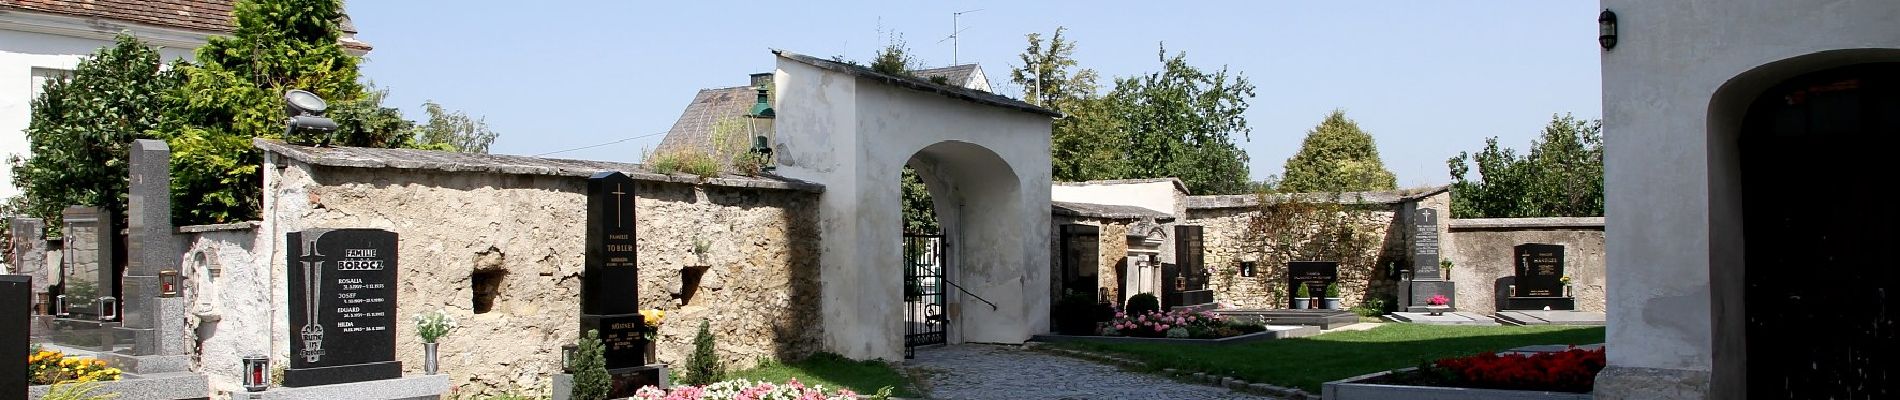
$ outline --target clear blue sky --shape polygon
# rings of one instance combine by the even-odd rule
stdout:
[[[743,85],[748,73],[768,71],[775,63],[768,49],[780,48],[816,56],[868,60],[883,42],[879,29],[900,33],[927,66],[949,65],[951,12],[980,9],[961,18],[960,62],[979,62],[1004,94],[1017,95],[1006,75],[1025,46],[1024,34],[1067,27],[1081,65],[1109,77],[1128,76],[1157,70],[1156,45],[1187,52],[1190,63],[1212,69],[1224,65],[1247,76],[1259,89],[1246,116],[1254,131],[1241,145],[1250,156],[1252,180],[1279,173],[1308,130],[1333,108],[1342,108],[1377,140],[1383,160],[1405,187],[1448,182],[1444,160],[1460,152],[1478,149],[1486,137],[1498,136],[1506,146],[1524,148],[1555,112],[1593,119],[1601,116],[1599,54],[1595,39],[1596,1],[1455,1],[1158,2],[1150,1],[1052,2],[977,1],[779,2],[697,1],[672,2],[356,1],[347,4],[362,38],[376,46],[363,67],[365,76],[393,92],[388,101],[418,120],[424,99],[482,116],[501,134],[492,152],[529,155],[596,144],[668,130],[697,89]],[[655,136],[553,156],[632,162],[661,139]]]

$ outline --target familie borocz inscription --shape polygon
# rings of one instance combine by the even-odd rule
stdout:
[[[377,229],[312,229],[287,234],[288,274],[291,338],[290,366],[285,371],[284,386],[295,387],[398,378],[401,372],[400,362],[394,361],[397,261],[396,253],[397,233]]]

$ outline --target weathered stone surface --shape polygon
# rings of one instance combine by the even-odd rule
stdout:
[[[1191,382],[1184,382],[1167,377],[1129,371],[1119,366],[1070,357],[1031,351],[1021,351],[999,346],[963,344],[917,351],[917,359],[906,362],[905,366],[927,377],[928,398],[977,400],[1058,399],[1262,399],[1266,397],[1193,383],[1209,375],[1195,373]]]
[[[401,280],[397,321],[410,321],[416,313],[443,309],[463,325],[441,341],[441,367],[465,393],[490,392],[508,388],[549,388],[548,376],[559,372],[560,345],[576,342],[585,217],[584,179],[577,175],[521,175],[410,169],[374,169],[316,166],[276,156],[289,167],[268,172],[267,199],[275,200],[262,231],[282,232],[321,227],[371,227],[400,233]],[[799,358],[817,349],[823,326],[817,315],[818,302],[816,193],[643,181],[636,187],[639,231],[640,307],[667,310],[667,320],[656,338],[658,361],[680,366],[691,349],[690,342],[700,320],[707,320],[718,339],[721,358],[734,368],[749,367],[761,357]],[[682,268],[703,264],[692,251],[696,238],[711,244],[705,259],[718,283],[700,287],[689,299],[678,293]],[[491,312],[474,314],[472,272],[498,269],[504,272]],[[397,357],[412,374],[422,366],[422,351],[412,323],[397,326]],[[283,274],[281,257],[272,256],[273,269]]]
[[[1249,205],[1214,207],[1195,207],[1230,201],[1206,199],[1215,196],[1191,196],[1189,202],[1188,217],[1184,224],[1203,226],[1206,264],[1216,271],[1209,279],[1209,289],[1214,291],[1216,302],[1231,307],[1253,307],[1284,308],[1288,304],[1287,267],[1285,260],[1272,260],[1260,253],[1256,244],[1248,243],[1246,232],[1250,220],[1258,216],[1258,210]],[[1390,297],[1395,283],[1387,272],[1389,264],[1403,259],[1406,246],[1396,217],[1398,205],[1368,200],[1354,203],[1360,212],[1354,214],[1355,220],[1346,223],[1365,234],[1380,240],[1366,252],[1361,263],[1340,263],[1338,273],[1342,308],[1350,308],[1359,304],[1369,297]],[[1254,276],[1242,277],[1239,270],[1240,261],[1258,259]],[[1414,199],[1422,202],[1448,197],[1448,192],[1436,191],[1421,199]],[[1257,201],[1231,200],[1237,204],[1257,204]],[[1352,200],[1362,198],[1348,194],[1344,199]],[[1401,198],[1398,192],[1391,192],[1393,199]],[[1447,201],[1434,206],[1449,207]]]
[[[1710,398],[1710,374],[1706,371],[1610,366],[1599,372],[1596,378],[1593,394],[1596,399],[1616,400],[1629,399],[1685,400]]]
[[[481,154],[405,149],[393,149],[342,147],[314,147],[291,145],[277,140],[257,138],[253,140],[253,145],[260,149],[282,155],[301,162],[323,166],[380,169],[430,170],[448,172],[468,172],[516,175],[542,175],[584,177],[600,171],[620,171],[638,180],[747,188],[821,192],[824,186],[815,183],[779,177],[751,177],[732,175],[708,178],[680,174],[671,175],[648,172],[642,165],[616,162],[558,159],[490,154]]]
[[[1574,297],[1577,311],[1604,312],[1606,308],[1605,249],[1605,233],[1601,218],[1527,218],[1523,219],[1508,219],[1450,220],[1450,236],[1457,240],[1445,249],[1445,256],[1456,263],[1449,277],[1456,285],[1459,310],[1486,313],[1498,310],[1515,273],[1512,247],[1526,243],[1546,243],[1564,246],[1565,274],[1571,278],[1570,296]]]

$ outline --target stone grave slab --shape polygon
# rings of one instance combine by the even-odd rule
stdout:
[[[636,206],[635,201],[636,182],[625,174],[615,171],[595,173],[587,179],[587,218],[581,299],[580,331],[597,330],[604,346],[606,366],[613,382],[608,395],[615,398],[631,396],[635,390],[644,385],[664,386],[664,368],[646,363],[648,342],[644,337],[646,328],[639,313]]]
[[[1395,312],[1389,315],[1395,322],[1414,323],[1436,325],[1469,325],[1492,326],[1499,325],[1493,318],[1470,312],[1446,312],[1441,315],[1434,316],[1427,313],[1403,312]]]
[[[1550,244],[1528,243],[1514,247],[1514,258],[1516,265],[1514,269],[1513,292],[1506,299],[1505,310],[1573,310],[1575,306],[1574,298],[1568,296],[1563,287],[1562,279],[1565,275],[1564,246]]]
[[[26,362],[29,346],[29,312],[33,295],[32,280],[28,275],[0,275],[0,360],[14,360],[10,362],[0,362],[0,399],[22,399],[27,391],[26,373]]]
[[[1586,326],[1601,326],[1606,324],[1606,317],[1604,313],[1563,310],[1553,310],[1549,311],[1537,310],[1506,310],[1497,312],[1497,318],[1502,322],[1517,325],[1563,325]]]
[[[1320,329],[1330,329],[1353,324],[1359,322],[1357,314],[1348,311],[1319,309],[1307,310],[1250,308],[1232,308],[1215,310],[1213,312],[1227,318],[1242,322],[1276,325],[1289,325],[1314,326]]]
[[[287,234],[291,362],[284,375],[284,387],[302,387],[397,378],[401,376],[401,363],[395,360],[397,261],[397,233],[378,229],[313,229]]]

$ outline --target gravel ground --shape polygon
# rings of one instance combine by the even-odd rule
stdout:
[[[1022,350],[1013,346],[974,345],[966,344],[918,350],[915,359],[906,361],[906,367],[916,374],[923,376],[929,398],[943,400],[1036,399],[1085,400],[1110,399],[1271,399],[1210,386],[1191,384],[1142,373],[1125,371],[1115,367],[1080,359]]]

